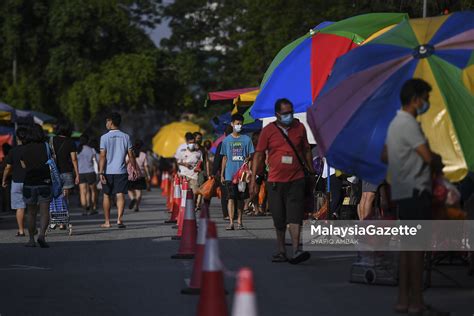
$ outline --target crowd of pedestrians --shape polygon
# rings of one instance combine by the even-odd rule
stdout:
[[[17,227],[16,237],[26,237],[28,232],[29,241],[25,246],[32,247],[39,246],[45,248],[49,247],[45,237],[48,228],[53,230],[57,226],[50,221],[53,202],[57,199],[63,199],[67,211],[72,198],[71,193],[78,187],[78,197],[84,217],[98,214],[99,188],[103,191],[103,200],[104,222],[100,227],[111,228],[110,211],[113,204],[117,205],[117,228],[125,228],[123,217],[125,205],[125,196],[129,194],[130,202],[129,208],[138,213],[142,197],[142,191],[148,189],[151,178],[150,155],[146,153],[143,142],[137,139],[132,146],[130,136],[120,130],[121,116],[117,113],[111,113],[106,118],[107,133],[100,138],[100,145],[86,134],[82,134],[78,140],[71,138],[73,127],[67,120],[59,120],[56,125],[54,136],[48,136],[39,124],[22,125],[16,128],[14,146],[4,149],[5,158],[3,162],[2,183],[3,192],[8,193],[10,208],[16,211]],[[55,176],[57,172],[60,188],[58,197],[54,195]],[[40,227],[36,227],[38,212],[40,216]],[[60,224],[58,229],[66,229],[66,224]],[[130,169],[135,176],[130,178]]]
[[[326,219],[342,217],[343,200],[346,196],[342,188],[344,183],[356,192],[360,192],[353,215],[360,220],[375,218],[376,199],[391,199],[396,205],[398,218],[402,220],[425,220],[433,218],[433,179],[442,175],[442,160],[431,149],[416,118],[429,110],[430,85],[421,79],[411,79],[403,85],[400,96],[402,106],[389,126],[385,147],[381,160],[387,164],[390,177],[390,187],[386,182],[374,184],[356,178],[329,167],[323,157],[319,157],[317,147],[310,145],[304,124],[294,117],[294,107],[291,101],[283,98],[276,101],[274,109],[276,120],[251,137],[243,133],[244,116],[234,113],[220,143],[214,148],[213,143],[198,132],[184,134],[185,142],[179,146],[173,159],[162,160],[158,167],[150,162],[143,141],[137,140],[132,144],[131,137],[120,129],[122,119],[118,113],[110,113],[105,120],[106,133],[100,137],[98,146],[84,133],[77,142],[71,138],[72,125],[64,119],[58,122],[54,136],[47,138],[41,126],[36,124],[17,127],[14,148],[3,148],[6,155],[3,165],[2,186],[9,189],[11,208],[15,210],[18,227],[16,236],[23,237],[27,227],[29,239],[27,247],[49,247],[45,238],[50,216],[49,209],[53,194],[53,171],[47,161],[54,160],[61,180],[62,194],[66,201],[71,198],[71,191],[78,186],[80,203],[84,216],[98,214],[99,187],[103,194],[104,230],[112,227],[110,216],[112,205],[117,207],[116,226],[125,229],[124,216],[127,193],[130,201],[128,207],[135,212],[140,211],[143,190],[149,189],[152,176],[165,169],[186,179],[190,188],[195,194],[196,212],[203,203],[210,203],[209,197],[203,198],[200,188],[210,179],[219,188],[223,220],[229,221],[225,230],[244,230],[244,216],[272,215],[276,239],[276,253],[271,256],[271,262],[298,264],[309,259],[311,255],[301,248],[301,228],[307,213],[317,211],[315,204],[308,208],[308,199],[314,201],[314,194],[320,184],[313,181],[319,174],[328,185],[332,197],[326,203]],[[423,300],[422,283],[425,253],[417,251],[400,253],[399,296],[395,311],[401,312],[419,313],[429,309]],[[462,202],[472,197],[474,189],[460,183]],[[291,239],[291,254],[288,254],[285,242],[287,230]],[[38,212],[41,216],[39,229],[35,226]],[[380,192],[388,187],[388,191]]]

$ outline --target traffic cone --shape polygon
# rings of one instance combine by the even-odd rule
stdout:
[[[253,274],[250,268],[244,267],[246,268],[241,268],[238,274],[232,311],[232,316],[258,316],[257,308],[255,292],[254,287]]]
[[[202,282],[201,293],[198,305],[198,316],[227,316],[228,314],[225,296],[224,281],[221,262],[219,256],[216,223],[210,220],[208,222],[206,243],[203,261]]]
[[[198,232],[196,246],[196,253],[190,282],[188,288],[181,290],[182,294],[192,295],[196,295],[200,293],[202,272],[202,267],[205,247],[207,230],[208,212],[208,205],[205,203],[203,203],[199,220]]]
[[[196,249],[196,238],[197,232],[196,219],[193,205],[193,197],[192,190],[188,190],[184,191],[185,186],[187,189],[187,182],[184,182],[183,187],[183,193],[186,192],[187,194],[187,199],[181,199],[185,201],[183,221],[182,219],[181,227],[181,232],[178,228],[178,233],[181,233],[180,246],[177,254],[170,257],[173,259],[193,259],[195,255]]]
[[[177,221],[177,215],[178,217],[181,201],[181,195],[180,178],[176,175],[175,174],[174,182],[173,199],[171,213],[170,220],[164,222],[167,223],[176,223]]]
[[[188,182],[184,177],[182,181],[183,183],[183,187],[181,195],[182,195],[180,210],[177,219],[177,225],[176,225],[172,227],[178,229],[177,232],[176,236],[172,237],[172,240],[181,240],[183,228],[184,218],[188,208],[189,209],[193,212],[194,212],[194,197],[191,189],[189,191]]]
[[[169,173],[165,171],[164,171],[162,175],[161,188],[162,192],[162,196],[164,197],[168,196],[168,191],[169,185],[168,187],[169,177]]]

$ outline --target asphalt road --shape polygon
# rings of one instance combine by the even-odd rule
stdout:
[[[196,315],[198,297],[179,294],[191,272],[192,261],[169,259],[178,250],[178,242],[169,239],[176,231],[162,222],[169,217],[165,210],[164,201],[156,191],[146,194],[140,213],[126,212],[125,221],[127,228],[123,230],[116,228],[105,230],[98,227],[102,222],[102,216],[82,217],[77,208],[72,211],[73,235],[69,236],[63,231],[53,231],[48,235],[49,249],[22,247],[27,238],[14,237],[16,230],[13,214],[0,214],[0,315]],[[396,298],[397,288],[389,286],[377,286],[349,283],[350,267],[356,256],[352,253],[312,253],[312,259],[300,265],[270,263],[270,258],[275,249],[274,234],[270,217],[245,218],[246,231],[224,231],[225,224],[220,215],[219,204],[216,200],[211,207],[211,215],[218,223],[220,250],[222,260],[226,267],[226,287],[229,291],[228,304],[230,310],[235,283],[234,272],[245,265],[254,269],[259,315],[395,315],[391,310]],[[456,315],[474,315],[474,277],[466,277],[466,266],[443,266],[438,268],[457,281],[457,285],[435,272],[432,287],[425,292],[426,302]]]

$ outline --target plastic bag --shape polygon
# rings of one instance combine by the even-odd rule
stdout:
[[[250,175],[251,173],[248,163],[244,163],[234,175],[232,179],[232,181],[234,184],[238,184],[240,182],[244,182],[248,183],[250,179]]]
[[[203,198],[208,200],[215,196],[216,196],[216,182],[214,178],[210,178],[201,185],[198,192],[203,196]]]
[[[238,191],[241,192],[245,192],[247,184],[247,183],[243,181],[239,181],[238,186]]]
[[[258,203],[261,207],[264,203],[266,198],[267,192],[265,184],[261,184],[260,187],[258,197]]]

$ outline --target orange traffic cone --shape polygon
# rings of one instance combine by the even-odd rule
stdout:
[[[199,220],[198,232],[196,244],[196,253],[194,262],[193,267],[191,279],[188,288],[181,290],[181,293],[184,294],[195,295],[200,293],[202,272],[202,267],[205,247],[207,230],[207,222],[209,218],[208,213],[208,207],[207,203],[203,203]]]
[[[172,204],[171,215],[169,220],[164,222],[167,223],[176,223],[177,221],[177,215],[178,217],[181,201],[181,197],[180,178],[176,175],[175,174],[174,182],[173,199]]]
[[[173,259],[193,259],[196,251],[196,238],[197,232],[196,219],[193,204],[193,197],[192,190],[187,190],[188,184],[186,180],[183,185],[183,194],[185,191],[187,195],[186,199],[183,198],[185,206],[181,208],[184,214],[183,219],[181,225],[178,229],[178,234],[181,233],[181,239],[179,249],[177,254],[170,257]]]
[[[253,274],[251,269],[246,267],[240,269],[237,278],[237,282],[234,299],[232,311],[232,316],[258,316],[257,308],[255,292],[254,287]]]
[[[191,189],[189,191],[188,182],[184,177],[182,181],[183,182],[181,195],[182,195],[180,210],[177,219],[177,225],[173,226],[173,228],[177,228],[177,232],[176,236],[172,237],[173,240],[180,240],[182,235],[184,219],[186,213],[188,208],[191,209],[194,213],[194,197]]]
[[[219,256],[217,234],[217,230],[215,222],[209,220],[208,223],[207,237],[203,261],[202,282],[201,293],[198,306],[198,316],[227,316],[228,314],[225,296],[224,281],[221,262]]]
[[[162,175],[161,188],[162,192],[162,196],[164,196],[164,197],[168,195],[168,191],[169,185],[168,187],[169,177],[169,173],[165,171],[164,171]]]

